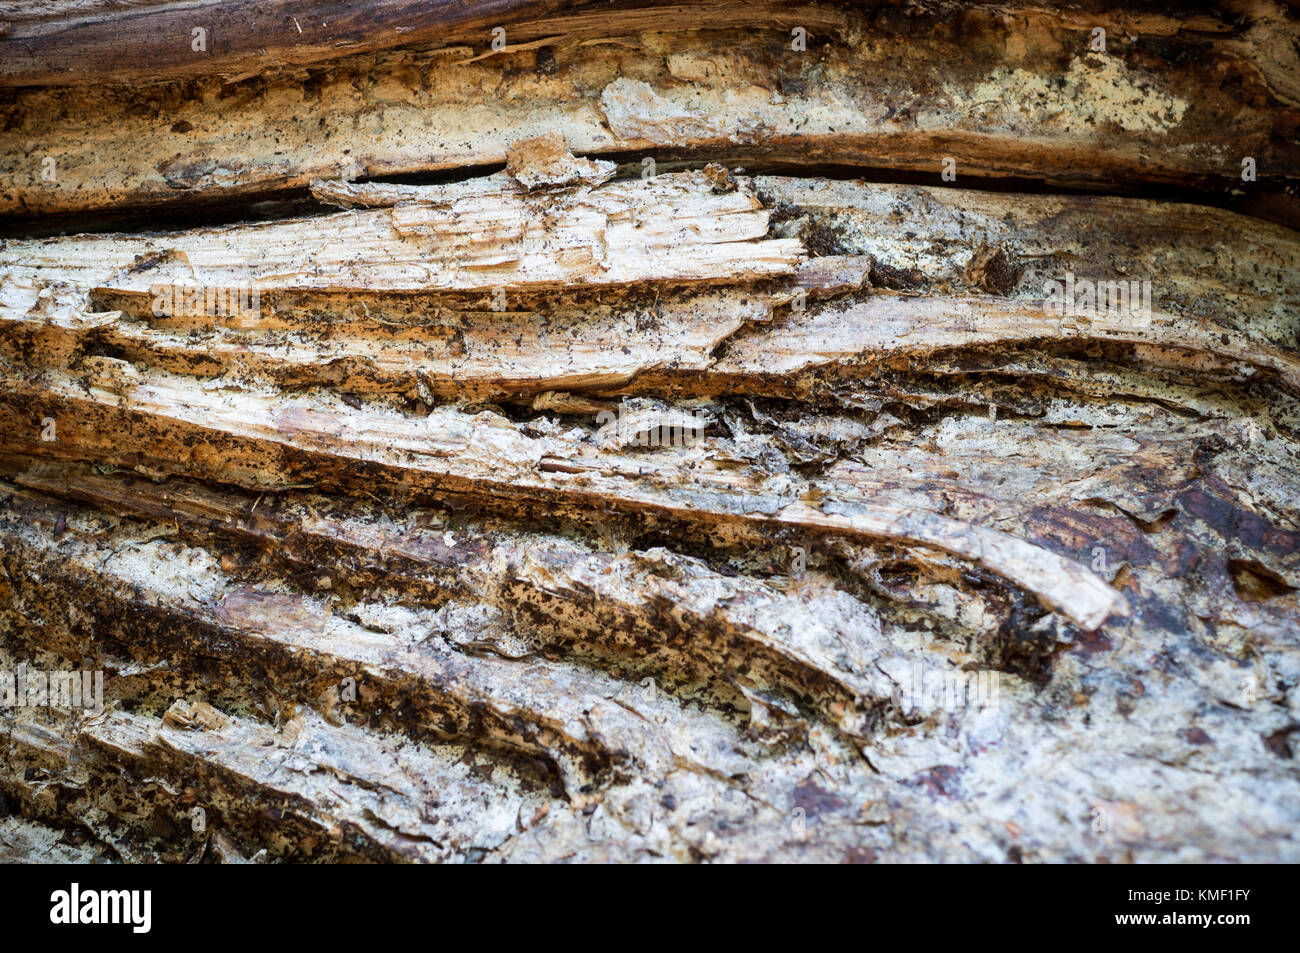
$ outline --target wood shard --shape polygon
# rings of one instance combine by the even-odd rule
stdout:
[[[562,135],[554,133],[512,143],[507,153],[507,172],[527,190],[580,184],[593,186],[602,184],[614,175],[616,167],[614,163],[601,160],[576,159],[569,151]]]

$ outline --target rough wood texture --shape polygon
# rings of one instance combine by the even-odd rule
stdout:
[[[296,217],[0,241],[0,670],[103,671],[103,710],[0,705],[0,860],[377,861],[1297,861],[1300,726],[1300,237],[1278,225],[1209,205],[1130,195],[1042,195],[831,178],[817,162],[865,160],[888,141],[895,166],[938,161],[929,121],[877,134],[852,130],[886,73],[856,67],[907,51],[889,80],[912,91],[966,85],[972,97],[983,32],[962,41],[925,9],[900,27],[868,38],[860,12],[795,8],[855,38],[824,47],[817,85],[776,64],[770,36],[654,28],[667,8],[559,9],[519,34],[547,45],[559,70],[506,68],[513,52],[464,64],[472,85],[418,85],[432,125],[368,133],[367,159],[406,169],[465,168],[454,182],[369,181],[308,125],[278,127],[287,139],[277,157],[264,137],[312,86],[282,70],[297,46],[269,65],[246,115],[214,120],[202,154],[243,141],[246,174],[217,174],[180,190],[183,201],[237,199],[253,188],[308,185],[317,205]],[[1260,37],[1294,36],[1289,12],[1261,4],[1233,16],[1027,7],[1008,24],[997,53],[1018,61],[975,99],[1028,112],[991,127],[960,105],[965,99],[925,100],[950,132],[965,123],[992,166],[1105,190],[1140,181],[1216,189],[1244,145],[1292,150],[1293,102]],[[34,88],[13,94],[9,130],[31,129],[34,103],[64,103],[61,122],[94,127],[81,186],[57,192],[42,209],[86,213],[120,201],[149,206],[159,152],[142,127],[119,127],[126,88]],[[345,101],[342,77],[412,89],[403,72],[420,48],[332,60],[312,82],[329,109],[360,128],[392,105]],[[1162,38],[1160,61],[1137,81],[1132,52],[1040,57],[1095,16]],[[598,154],[655,144],[703,153],[688,169],[642,178]],[[1209,48],[1259,95],[1203,97],[1205,69],[1174,66]],[[750,174],[711,160],[740,140],[787,161],[783,174]],[[494,112],[462,146],[423,147],[454,110]],[[1063,306],[1064,285],[1105,288],[1106,306]],[[138,133],[139,153],[97,153],[103,143]],[[73,7],[22,29],[54,37]],[[75,14],[115,22],[152,3]],[[212,103],[160,105],[155,121]],[[11,201],[34,209],[35,189],[19,184]],[[1105,136],[1080,118],[1109,110]],[[1011,15],[977,6],[967,24]]]
[[[0,40],[0,84],[36,86],[48,84],[95,85],[106,81],[143,82],[215,74],[227,76],[255,75],[276,64],[307,64],[405,43],[426,43],[474,31],[483,32],[521,12],[540,15],[561,5],[557,0],[477,0],[387,0],[367,4],[336,0],[226,0],[178,3],[167,0],[129,0],[114,2],[67,2],[60,0],[0,4],[5,29]]]
[[[923,175],[938,184],[944,157],[952,157],[959,177],[1008,178],[1103,190],[1144,185],[1241,190],[1241,159],[1255,158],[1260,178],[1246,191],[1274,196],[1254,206],[1267,214],[1291,214],[1300,158],[1300,71],[1293,12],[1260,2],[1240,12],[1175,18],[1162,13],[943,3],[905,13],[888,5],[851,8],[766,3],[638,4],[616,11],[562,10],[550,17],[510,21],[505,49],[494,50],[488,28],[436,49],[400,49],[230,82],[213,76],[148,86],[38,87],[11,91],[0,149],[0,214],[27,215],[273,196],[322,178],[387,176],[499,165],[515,140],[560,130],[579,154],[676,154],[757,164],[839,163]],[[1107,53],[1090,51],[1091,30],[1107,29]],[[791,50],[793,27],[807,30],[807,50]],[[157,57],[119,57],[117,63],[154,63]],[[45,159],[56,162],[57,178],[47,178]]]

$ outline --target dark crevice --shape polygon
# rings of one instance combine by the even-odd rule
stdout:
[[[618,178],[639,178],[646,158],[653,158],[656,175],[696,169],[714,161],[747,175],[778,175],[880,184],[915,185],[983,192],[1046,195],[1110,195],[1191,204],[1233,211],[1300,230],[1300,183],[1289,180],[1247,186],[1233,179],[1185,185],[1130,180],[1095,183],[1064,184],[1022,176],[999,176],[959,173],[956,182],[944,183],[937,166],[934,171],[917,171],[841,162],[807,162],[779,153],[709,147],[689,150],[667,149],[590,153],[586,155],[616,162]],[[304,186],[285,189],[272,188],[237,196],[191,196],[179,191],[175,198],[150,205],[32,217],[0,216],[0,239],[39,238],[82,233],[152,234],[297,217],[335,214],[339,209],[318,202]],[[359,177],[357,183],[436,185],[460,182],[502,171],[503,163],[445,170]],[[963,163],[958,151],[958,169]]]

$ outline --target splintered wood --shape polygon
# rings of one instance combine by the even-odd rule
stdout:
[[[137,3],[3,6],[0,205],[11,217],[0,262],[0,859],[146,862],[415,861],[1298,861],[1300,675],[1300,239],[1295,231],[1295,15],[1264,4],[1237,15],[936,4],[911,9],[688,2],[682,11],[649,4],[396,5],[370,20],[268,27],[260,53],[235,0],[207,3],[230,37],[203,69],[169,52],[135,65],[109,56],[170,28],[174,7]],[[84,671],[102,675],[101,705],[63,691]],[[1094,19],[1111,27],[1109,49],[1089,47]],[[51,45],[74,17],[76,45]]]

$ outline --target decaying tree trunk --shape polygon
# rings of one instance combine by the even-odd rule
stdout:
[[[346,4],[55,0],[0,6],[0,211],[9,216],[0,269],[0,858],[204,861],[1296,860],[1300,796],[1293,749],[1300,736],[1300,238],[1294,230],[1300,119],[1295,9],[1264,2],[1185,12],[1177,5],[616,3]]]

